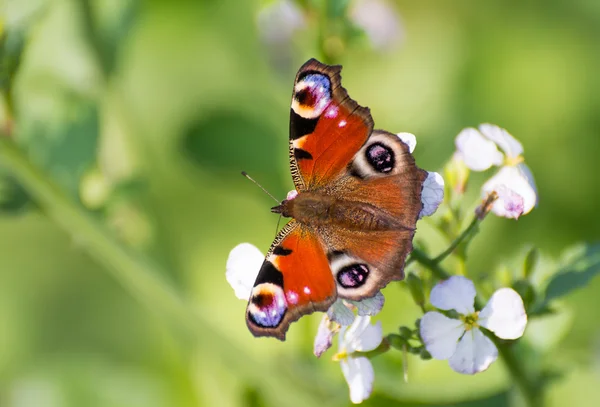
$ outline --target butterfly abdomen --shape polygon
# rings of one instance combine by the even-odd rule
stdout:
[[[313,192],[303,192],[291,200],[284,201],[280,207],[282,215],[295,218],[299,223],[311,226],[333,225],[350,230],[373,231],[398,230],[404,228],[397,220],[367,203],[342,200],[330,195]]]

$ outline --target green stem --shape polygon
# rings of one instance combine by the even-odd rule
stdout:
[[[444,270],[435,260],[428,257],[424,252],[419,249],[415,248],[411,253],[411,257],[412,261],[416,261],[430,270],[438,278],[443,280],[448,279],[451,275]]]
[[[512,348],[511,343],[503,343],[496,337],[492,335],[492,339],[498,349],[499,355],[517,386],[522,394],[528,406],[533,407],[541,407],[543,404],[543,389],[538,386],[536,382],[527,372],[521,360],[516,357]],[[414,249],[412,253],[413,259],[431,271],[435,275],[440,279],[446,279],[451,276],[445,269],[440,266],[438,262],[434,259],[429,258],[425,253],[418,249]],[[482,309],[484,305],[480,298],[475,298],[475,309]]]
[[[481,219],[476,215],[468,226],[450,245],[446,250],[434,258],[432,262],[440,263],[458,247],[463,241],[467,242],[474,236],[477,231],[477,228],[482,219]]]
[[[514,343],[502,343],[499,339],[494,336],[492,339],[498,349],[499,355],[510,374],[513,379],[513,381],[519,389],[527,405],[531,407],[541,407],[544,405],[543,388],[537,384],[537,382],[527,371],[524,365],[514,352]]]
[[[33,165],[13,141],[2,134],[0,138],[0,160],[5,168],[13,174],[42,209],[44,213],[77,241],[81,243],[81,247],[100,263],[138,300],[152,311],[158,314],[178,331],[185,342],[195,347],[217,353],[217,358],[245,376],[253,385],[260,386],[262,378],[256,375],[256,371],[278,371],[268,377],[269,387],[275,390],[269,394],[277,404],[296,405],[294,399],[301,398],[304,405],[314,405],[317,396],[294,390],[296,385],[288,383],[294,379],[286,375],[282,368],[270,364],[241,350],[225,336],[219,332],[217,318],[210,318],[216,311],[209,309],[201,309],[196,313],[191,310],[199,308],[186,303],[162,276],[167,274],[147,258],[133,251],[120,242],[95,218],[82,207],[71,200],[40,169]],[[287,397],[277,388],[294,392],[293,396]]]

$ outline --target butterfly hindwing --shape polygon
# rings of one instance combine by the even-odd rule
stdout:
[[[291,171],[296,188],[300,191],[315,189],[328,184],[343,174],[346,166],[369,137],[373,127],[373,122],[368,108],[362,107],[349,97],[346,91],[341,85],[340,66],[327,66],[312,58],[300,68],[295,80],[291,106],[290,129],[290,142],[289,146]]]
[[[355,203],[357,205],[368,205],[377,217],[395,220],[384,230],[370,230],[366,228],[341,227],[337,225],[320,228],[320,234],[328,249],[331,270],[337,283],[337,292],[340,297],[356,300],[372,296],[393,280],[401,280],[404,276],[403,269],[406,258],[412,249],[412,240],[416,227],[417,219],[422,208],[421,197],[423,183],[428,173],[417,167],[407,145],[395,135],[376,129],[348,166],[347,174],[328,187],[326,193],[334,195],[338,199]]]
[[[256,336],[274,336],[281,340],[285,340],[285,335],[290,323],[295,321],[303,315],[318,311],[326,311],[336,298],[336,287],[321,240],[307,228],[292,220],[279,233],[269,251],[259,273],[251,294],[246,313],[246,321],[251,332]]]

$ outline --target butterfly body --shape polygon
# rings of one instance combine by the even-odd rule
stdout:
[[[400,229],[404,227],[397,219],[383,212],[373,205],[366,202],[355,202],[340,199],[332,195],[328,195],[316,192],[305,192],[290,200],[284,200],[280,206],[272,208],[274,213],[279,213],[286,217],[293,217],[300,223],[309,227],[317,228],[323,226],[336,227],[356,231],[379,231]]]
[[[380,130],[373,130],[373,122],[368,109],[358,105],[341,86],[340,67],[324,65],[313,59],[301,66],[295,80],[291,106],[289,151],[291,172],[297,193],[271,210],[291,219],[278,234],[268,252],[252,291],[246,314],[247,325],[254,336],[273,336],[283,340],[290,323],[308,313],[327,310],[338,297],[355,300],[372,297],[392,280],[402,280],[405,259],[410,251],[418,217],[422,208],[421,193],[427,173],[417,167],[407,145],[394,134]]]

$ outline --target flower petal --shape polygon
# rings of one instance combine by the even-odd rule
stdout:
[[[295,190],[291,190],[287,193],[286,200],[287,201],[288,201],[292,200],[296,198],[298,194],[298,191],[294,189]]]
[[[349,354],[355,351],[365,352],[373,350],[380,345],[383,336],[381,322],[379,321],[374,325],[370,324],[371,318],[370,316],[358,316],[345,333],[344,338],[344,347]]]
[[[317,334],[315,337],[313,354],[317,357],[320,357],[323,353],[331,347],[332,343],[333,337],[335,333],[330,327],[331,323],[327,315],[324,315],[318,328]]]
[[[524,202],[523,197],[512,190],[508,188],[504,185],[500,185],[495,188],[497,193],[499,201],[503,203],[503,208],[498,210],[502,211],[502,216],[508,218],[512,218],[517,219],[523,214],[524,210]]]
[[[487,196],[490,192],[495,191],[502,196],[502,186],[514,192],[513,194],[505,194],[495,201],[492,208],[492,212],[498,216],[509,217],[514,214],[510,210],[514,205],[513,198],[516,193],[522,198],[523,214],[529,213],[536,205],[537,199],[535,184],[532,185],[526,173],[531,174],[528,168],[522,164],[516,167],[510,166],[502,167],[498,173],[488,180],[482,187],[482,196]]]
[[[465,374],[475,374],[486,370],[497,358],[498,352],[496,347],[491,340],[484,335],[479,329],[476,328],[466,332],[458,344],[456,351],[449,360],[450,367],[457,372]]]
[[[518,293],[510,288],[503,288],[496,291],[480,313],[478,323],[496,334],[499,338],[506,339],[516,339],[522,336],[527,324],[527,317],[522,299]]]
[[[434,311],[428,312],[422,317],[420,324],[420,335],[427,350],[434,359],[443,360],[450,358],[454,353],[456,349],[458,341],[461,336],[465,331],[463,322],[459,320],[449,318],[440,313]]]
[[[411,133],[401,132],[403,133],[398,133],[397,135],[403,143],[404,142],[409,148],[409,153],[413,153],[417,143],[415,135]]]
[[[532,207],[537,205],[538,196],[538,192],[536,184],[532,173],[529,167],[525,163],[521,163],[516,166],[520,172],[521,176],[526,180],[533,192],[534,197],[532,202],[528,202],[527,208]]]
[[[455,309],[459,314],[467,315],[474,312],[474,300],[476,295],[476,291],[473,282],[465,277],[461,276],[453,276],[448,279],[440,282],[432,290],[430,296],[430,302],[437,308],[444,310]]]
[[[503,155],[497,148],[494,142],[485,138],[475,128],[464,128],[455,139],[455,143],[457,150],[469,169],[476,171],[485,171],[493,165],[501,165],[503,161]]]
[[[491,140],[504,151],[507,157],[512,158],[516,158],[524,152],[522,144],[505,130],[495,125],[485,123],[479,126],[480,132],[486,137]]]
[[[354,313],[344,304],[344,300],[338,298],[330,307],[327,312],[327,315],[330,320],[338,323],[343,326],[348,326],[352,324],[355,319]]]
[[[249,243],[242,243],[232,249],[228,257],[226,265],[226,278],[228,282],[234,290],[237,297],[247,301],[250,297],[253,286],[264,260],[264,255],[253,245]]]
[[[402,28],[398,15],[395,9],[385,1],[381,0],[355,0],[350,10],[350,18],[355,25],[363,29],[375,49],[383,50],[390,49],[402,40],[403,35]]]
[[[360,316],[371,316],[375,315],[380,312],[384,304],[385,300],[384,295],[379,291],[376,295],[370,298],[366,298],[360,301],[345,300],[357,307],[357,314]]]
[[[344,376],[349,386],[350,392],[350,398],[352,402],[356,404],[360,403],[368,398],[372,392],[374,377],[374,371],[371,362],[365,357],[359,357],[357,358],[349,357],[341,361],[341,368]]]
[[[437,209],[443,200],[444,198],[444,181],[441,175],[436,172],[428,172],[428,176],[424,182],[421,199],[423,207],[419,215],[419,218],[432,215]]]
[[[259,35],[263,42],[270,44],[285,44],[289,42],[294,32],[305,26],[305,18],[300,8],[293,1],[287,0],[280,0],[269,4],[260,10],[257,19],[257,24]]]

